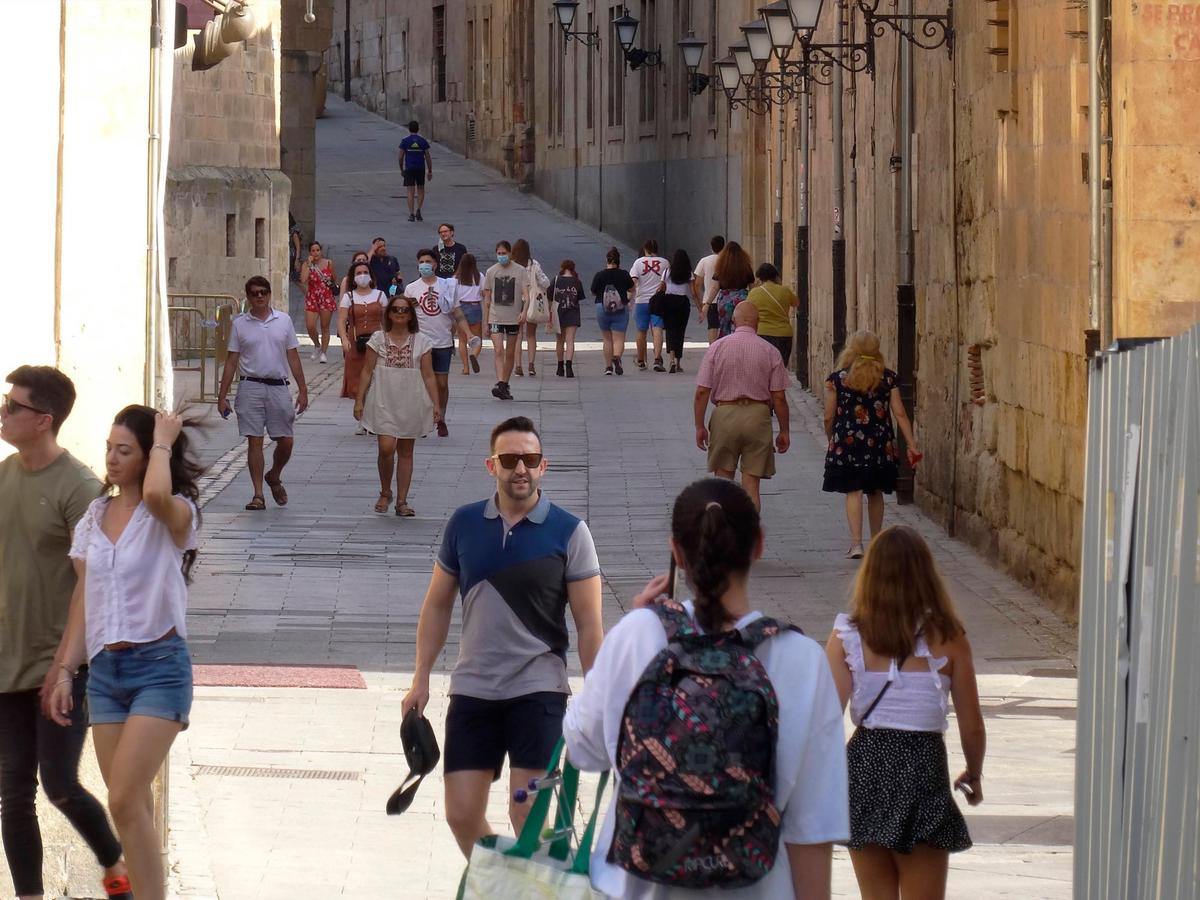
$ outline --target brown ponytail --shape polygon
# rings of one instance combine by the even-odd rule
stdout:
[[[750,498],[740,486],[728,479],[706,478],[692,483],[681,492],[674,505],[672,519],[672,536],[682,553],[693,590],[696,620],[707,633],[715,633],[726,629],[733,622],[721,601],[734,577],[748,572],[760,531],[759,514]]]

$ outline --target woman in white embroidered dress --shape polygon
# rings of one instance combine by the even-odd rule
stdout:
[[[843,708],[850,702],[852,720],[858,727],[847,745],[851,826],[850,855],[864,900],[944,897],[949,854],[972,846],[964,820],[952,797],[944,735],[947,728],[948,698],[952,696],[967,768],[953,782],[972,806],[982,803],[982,771],[986,740],[970,645],[924,540],[910,527],[894,526],[879,533],[871,543],[857,578],[851,614],[839,614],[825,648]]]
[[[427,434],[444,413],[438,405],[437,385],[432,366],[432,341],[420,332],[411,299],[399,294],[387,301],[382,330],[374,332],[369,340],[353,414],[371,433],[377,434],[378,448],[377,465],[381,488],[374,512],[385,514],[392,499],[391,484],[394,469],[396,486],[395,515],[409,518],[416,514],[407,501],[412,475],[415,440]]]
[[[109,808],[125,850],[134,896],[141,900],[161,900],[165,895],[159,839],[154,824],[151,785],[179,731],[187,727],[192,698],[192,667],[186,640],[187,580],[195,558],[199,467],[192,460],[182,418],[133,404],[117,414],[107,442],[105,494],[92,503],[76,527],[70,554],[79,578],[60,652],[63,670],[45,705],[51,718],[63,725],[71,708],[71,676],[85,660],[90,661],[87,697],[96,755],[108,792]]]

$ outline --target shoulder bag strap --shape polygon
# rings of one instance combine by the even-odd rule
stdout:
[[[878,705],[893,684],[894,678],[887,681],[868,708],[860,720],[860,723],[865,723],[868,718]],[[910,654],[906,654],[897,665],[897,678],[901,668]]]

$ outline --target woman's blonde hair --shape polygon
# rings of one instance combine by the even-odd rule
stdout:
[[[842,382],[848,388],[859,393],[870,394],[882,383],[885,367],[878,336],[869,331],[858,331],[852,335],[837,361],[837,369],[848,371]]]
[[[897,659],[911,655],[915,647],[915,636],[920,632],[928,641],[945,642],[963,634],[965,630],[941,579],[928,546],[916,531],[906,526],[893,526],[883,530],[872,540],[857,576],[852,603],[851,618],[866,645],[877,654]]]

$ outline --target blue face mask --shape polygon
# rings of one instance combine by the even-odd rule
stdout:
[[[505,254],[497,254],[497,260],[499,265],[504,266],[508,265],[510,260],[509,256]]]
[[[422,277],[428,277],[432,275],[434,271],[434,267],[432,263],[424,262],[419,264],[418,268],[419,272]]]

